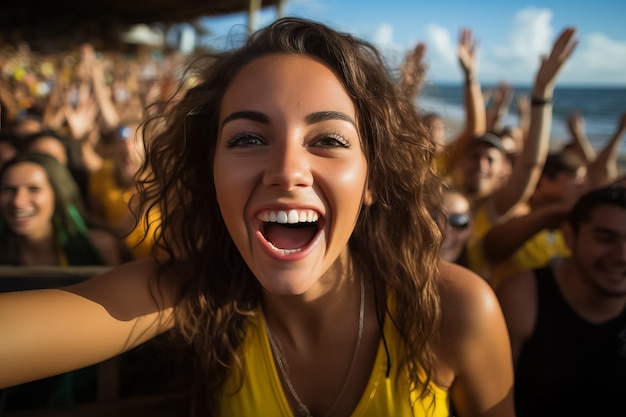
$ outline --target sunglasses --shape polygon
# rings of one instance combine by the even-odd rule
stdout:
[[[451,227],[455,229],[460,231],[464,230],[468,228],[470,224],[470,218],[468,214],[450,214],[448,217],[448,222]]]

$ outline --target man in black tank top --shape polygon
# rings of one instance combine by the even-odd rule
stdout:
[[[581,197],[572,210],[562,230],[572,254],[570,258],[541,269],[523,271],[506,279],[497,290],[509,329],[515,365],[515,397],[517,417],[626,416],[626,187],[607,187],[594,190]]]

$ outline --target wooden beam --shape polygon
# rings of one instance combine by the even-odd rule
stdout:
[[[248,35],[252,34],[256,29],[256,19],[258,11],[261,9],[262,4],[262,0],[248,0]]]

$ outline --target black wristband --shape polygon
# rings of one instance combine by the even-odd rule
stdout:
[[[553,103],[553,99],[551,98],[546,98],[548,99],[542,98],[538,98],[533,96],[532,98],[531,96],[531,106],[543,106],[547,104],[551,104]]]

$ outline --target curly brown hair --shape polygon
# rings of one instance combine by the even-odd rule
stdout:
[[[155,244],[168,255],[158,261],[163,269],[175,264],[180,270],[180,300],[175,311],[177,326],[187,345],[196,352],[193,369],[198,370],[196,410],[206,416],[214,413],[227,373],[241,368],[243,359],[237,353],[245,335],[246,318],[260,305],[261,287],[239,253],[225,226],[217,202],[212,168],[216,145],[221,101],[230,83],[242,68],[257,58],[274,53],[311,56],[322,62],[334,71],[355,104],[363,149],[368,163],[368,176],[375,203],[362,209],[349,244],[355,270],[376,293],[382,312],[387,312],[405,343],[407,368],[415,388],[425,394],[434,365],[433,341],[437,334],[440,320],[440,304],[437,286],[441,218],[441,183],[434,167],[435,146],[430,140],[414,104],[400,92],[393,74],[378,51],[371,44],[318,23],[299,18],[283,18],[256,32],[238,49],[199,58],[190,63],[186,75],[200,81],[184,90],[168,103],[156,104],[149,109],[144,129],[146,159],[139,176],[144,178],[139,195],[144,209],[161,211],[161,222]],[[394,308],[384,305],[389,295],[394,301]],[[426,379],[419,377],[420,368],[427,375]]]

